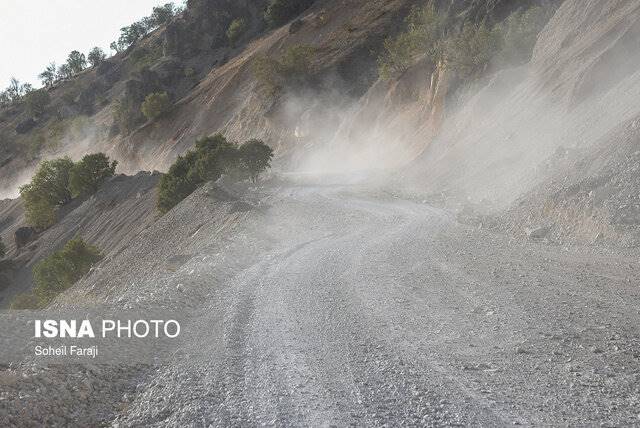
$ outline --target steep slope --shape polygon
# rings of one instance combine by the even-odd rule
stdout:
[[[99,191],[87,200],[77,200],[66,206],[59,214],[59,221],[53,226],[40,234],[34,233],[21,248],[16,248],[14,235],[19,228],[25,226],[23,209],[20,200],[8,200],[0,202],[0,214],[4,220],[0,227],[0,233],[8,248],[7,261],[2,266],[2,278],[6,281],[0,289],[0,308],[6,308],[16,294],[30,291],[33,284],[32,268],[41,260],[61,248],[68,241],[77,236],[81,237],[87,242],[98,247],[105,256],[117,253],[137,239],[138,234],[154,223],[157,214],[156,207],[156,188],[160,175],[156,173],[141,172],[134,176],[115,176],[103,185]]]
[[[634,197],[622,196],[635,188],[636,161],[627,155],[636,151],[633,123],[640,113],[637,97],[640,90],[639,57],[633,48],[640,39],[640,6],[632,2],[591,2],[565,1],[540,36],[531,63],[523,67],[499,73],[458,111],[447,117],[435,144],[428,148],[409,176],[428,192],[443,193],[460,201],[467,201],[488,213],[507,208],[517,199],[537,213],[528,222],[526,209],[520,210],[520,221],[530,226],[540,226],[565,216],[564,223],[575,223],[569,229],[577,230],[591,222],[601,224],[587,233],[592,239],[624,217],[628,232],[637,227],[636,214],[626,215],[623,211],[635,210]],[[570,203],[573,193],[588,192],[601,188],[596,206]],[[525,196],[529,191],[544,182],[548,184],[535,195]],[[568,152],[577,162],[559,161]],[[605,214],[597,212],[599,207],[606,207]]]

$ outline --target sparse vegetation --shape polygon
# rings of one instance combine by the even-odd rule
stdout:
[[[6,247],[2,240],[1,236],[0,239],[0,258],[3,258],[6,254]]]
[[[93,47],[87,56],[87,59],[91,67],[95,67],[99,65],[106,59],[106,55],[102,49],[98,47]]]
[[[69,55],[67,59],[67,65],[72,74],[77,74],[85,69],[87,63],[86,58],[84,54],[78,51],[74,50]]]
[[[113,176],[118,163],[116,160],[112,161],[103,153],[87,154],[78,162],[74,164],[70,171],[69,178],[69,189],[74,197],[91,195],[97,191],[105,180]]]
[[[239,158],[243,167],[249,175],[250,178],[253,183],[257,183],[260,174],[270,167],[270,163],[273,157],[273,149],[260,140],[253,139],[246,142],[239,147]]]
[[[500,36],[498,31],[489,29],[485,24],[478,25],[467,23],[457,35],[450,38],[445,42],[444,58],[448,66],[457,72],[457,74],[461,79],[466,80],[482,74],[487,68],[490,62],[499,51],[500,41]]]
[[[184,156],[179,156],[166,174],[161,178],[159,190],[158,209],[163,213],[168,211],[189,195],[207,180],[217,180],[229,165],[225,163],[229,154],[235,149],[235,145],[228,142],[223,135],[218,134],[211,137],[204,138],[197,141],[195,149],[187,152]]]
[[[22,100],[24,96],[30,93],[34,89],[31,85],[27,83],[21,83],[17,79],[12,77],[9,85],[5,90],[0,92],[0,107],[1,107],[13,104]]]
[[[75,238],[66,243],[62,249],[37,263],[33,269],[35,287],[32,294],[22,294],[16,297],[11,305],[11,309],[36,309],[45,307],[59,294],[67,289],[89,272],[92,266],[103,258],[100,252],[96,247],[86,244],[81,238]]]
[[[268,95],[273,95],[286,87],[294,87],[308,82],[311,74],[311,65],[313,57],[316,51],[314,47],[306,45],[297,45],[288,48],[279,60],[266,56],[260,56],[255,59],[253,65],[253,69],[254,75],[260,84],[265,90]]]
[[[113,116],[114,126],[116,126],[119,132],[125,135],[128,134],[141,124],[144,118],[142,114],[141,115],[140,103],[129,97],[124,96],[114,102],[113,107]]]
[[[154,29],[168,22],[174,16],[183,10],[172,3],[167,3],[162,6],[154,7],[151,15],[140,20],[128,26],[121,28],[118,40],[111,43],[110,48],[116,52],[122,52],[131,46],[131,45]]]
[[[235,45],[236,43],[243,35],[246,32],[247,26],[246,20],[243,18],[237,18],[232,21],[227,30],[226,34],[229,41],[231,45]]]
[[[147,95],[144,101],[141,106],[141,110],[145,117],[149,120],[154,120],[166,113],[171,107],[171,101],[169,95],[165,92],[158,92]]]
[[[28,112],[34,117],[39,117],[44,113],[46,108],[49,104],[51,100],[49,93],[44,88],[39,90],[33,91],[26,95],[25,99]]]
[[[265,12],[265,21],[272,27],[276,27],[284,24],[307,9],[313,2],[313,0],[271,0]]]
[[[525,62],[529,59],[538,34],[550,15],[549,11],[538,7],[514,12],[502,23],[490,28],[485,23],[475,24],[467,21],[459,31],[445,35],[445,19],[437,13],[433,5],[414,9],[407,19],[407,29],[396,37],[386,39],[383,52],[379,58],[379,74],[384,80],[400,75],[420,59],[425,57],[433,64],[442,61],[463,80],[472,80],[480,76],[488,70],[490,66],[501,66]]]
[[[69,189],[69,173],[74,164],[69,157],[64,157],[59,159],[43,161],[33,177],[30,183],[20,187],[20,192],[25,204],[26,217],[29,224],[37,228],[42,229],[47,228],[55,222],[55,208],[71,201],[71,193]]]
[[[188,196],[206,181],[215,181],[224,174],[237,172],[241,175],[249,176],[253,182],[257,181],[259,174],[269,167],[274,151],[260,140],[251,140],[238,147],[236,143],[228,142],[222,134],[198,140],[194,150],[189,151],[183,156],[179,156],[169,170],[160,180],[158,205],[158,209],[164,214]]]
[[[53,86],[56,81],[57,77],[56,72],[57,68],[55,63],[51,62],[39,76],[38,76],[42,83],[45,87],[49,87]]]
[[[151,48],[141,48],[134,50],[131,54],[131,59],[134,70],[139,71],[151,66],[159,60],[162,56],[162,49],[160,45],[157,45]]]
[[[394,38],[385,39],[383,54],[378,58],[380,76],[386,79],[402,74],[421,56],[426,56],[431,62],[435,63],[440,59],[442,52],[442,43],[444,28],[444,19],[438,14],[433,4],[422,8],[414,8],[406,20],[407,30]]]
[[[41,162],[30,183],[20,187],[20,194],[25,204],[26,217],[29,224],[38,229],[45,229],[55,223],[55,213],[57,208],[70,202],[75,195],[88,195],[96,191],[105,178],[114,174],[116,162],[109,163],[109,158],[103,154],[87,155],[77,164],[67,157]]]

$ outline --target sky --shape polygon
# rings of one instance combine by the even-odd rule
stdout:
[[[0,0],[0,52],[2,56],[0,63],[0,90],[7,87],[12,76],[23,82],[28,82],[37,87],[41,86],[38,76],[52,60],[58,65],[64,63],[69,52],[78,50],[86,54],[93,46],[99,46],[110,56],[109,44],[118,38],[120,28],[128,25],[145,16],[150,15],[154,6],[166,3],[172,0]],[[177,5],[182,3],[178,0],[173,0]]]

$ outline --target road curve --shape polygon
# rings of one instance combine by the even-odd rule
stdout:
[[[198,265],[191,285],[211,289],[188,328],[183,347],[186,357],[158,370],[116,419],[121,425],[193,426],[226,425],[432,425],[505,426],[509,425],[640,424],[639,259],[587,249],[571,249],[517,241],[457,223],[451,215],[426,204],[360,193],[343,186],[296,186],[283,188],[267,210],[229,244],[259,254],[251,262],[237,263],[219,280],[221,257],[219,251]]]

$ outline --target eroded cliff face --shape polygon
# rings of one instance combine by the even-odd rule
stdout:
[[[566,0],[540,35],[530,65],[500,72],[457,111],[447,116],[437,140],[422,156],[409,175],[429,192],[448,195],[486,212],[499,212],[507,208],[509,214],[500,221],[513,232],[520,233],[540,227],[548,228],[548,236],[585,242],[604,241],[637,245],[640,222],[637,175],[640,168],[638,153],[640,106],[636,101],[640,92],[639,55],[634,47],[639,44],[640,6],[635,2],[621,1],[603,2]]]

